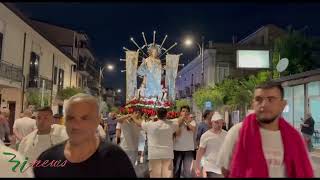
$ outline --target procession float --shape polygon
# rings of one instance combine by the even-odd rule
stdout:
[[[131,37],[130,40],[138,50],[129,50],[128,48],[124,47],[126,59],[119,59],[125,61],[126,69],[121,71],[126,73],[126,105],[120,108],[120,114],[126,114],[139,110],[146,117],[155,116],[157,108],[164,108],[168,109],[168,118],[174,118],[178,116],[178,113],[173,111],[175,103],[175,81],[177,74],[181,54],[169,54],[169,51],[177,45],[177,43],[175,43],[168,48],[164,48],[164,44],[168,36],[166,34],[160,45],[156,43],[156,30],[153,33],[153,42],[148,44],[144,32],[142,32],[142,37],[144,42],[144,46],[139,46],[137,42]]]

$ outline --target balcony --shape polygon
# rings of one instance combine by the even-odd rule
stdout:
[[[99,90],[99,84],[94,80],[90,80],[92,81],[88,81],[87,84],[88,88],[92,89]]]
[[[105,94],[106,97],[115,97],[116,95],[115,91],[109,90],[107,90]]]
[[[92,60],[85,58],[80,57],[79,60],[79,64],[78,71],[87,76],[91,75],[92,76],[95,78],[99,78],[99,73],[96,63],[92,62]]]
[[[17,66],[13,64],[9,63],[5,61],[0,61],[0,77],[15,81],[20,82],[22,82],[23,78],[22,67]]]
[[[32,79],[31,80],[29,76],[26,77],[28,77],[28,81],[27,88],[41,88],[43,87],[43,83],[44,81],[44,86],[46,90],[52,90],[52,81],[45,77],[42,77],[42,76]]]

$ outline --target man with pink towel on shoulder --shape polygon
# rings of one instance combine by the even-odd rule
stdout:
[[[218,157],[217,163],[225,177],[237,178],[258,177],[262,178],[273,177],[306,178],[314,177],[312,166],[309,157],[306,146],[300,133],[284,119],[281,115],[286,104],[284,97],[284,92],[282,86],[274,82],[268,82],[255,88],[252,104],[254,113],[248,115],[242,122],[237,124],[230,129],[220,150]]]

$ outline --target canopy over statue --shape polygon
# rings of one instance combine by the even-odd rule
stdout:
[[[127,93],[126,100],[127,104],[134,101],[135,103],[142,106],[157,107],[168,107],[169,102],[173,102],[175,99],[175,79],[176,79],[179,62],[180,54],[178,55],[168,54],[168,51],[177,45],[177,42],[167,49],[163,47],[164,44],[167,37],[167,34],[160,45],[156,44],[156,33],[154,30],[153,37],[153,43],[148,44],[145,37],[144,33],[142,33],[143,39],[145,44],[141,48],[132,37],[131,40],[138,49],[137,51],[131,51],[124,47],[126,51],[126,86]],[[138,77],[141,82],[139,86],[137,82]],[[165,59],[161,59],[162,55],[166,55]],[[148,52],[144,52],[145,49]]]

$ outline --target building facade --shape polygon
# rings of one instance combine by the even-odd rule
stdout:
[[[28,101],[31,101],[30,96],[31,93],[41,95],[41,100],[45,105],[45,101],[54,108],[55,113],[58,109],[58,104],[54,106],[56,97],[56,93],[60,88],[76,86],[77,84],[74,68],[76,64],[75,59],[62,51],[55,43],[51,41],[34,26],[31,21],[24,16],[10,3],[0,3],[0,41],[1,47],[0,52],[0,96],[1,108],[7,108],[11,111],[10,120],[10,125],[13,125],[14,119],[18,118],[21,112],[28,107]]]
[[[299,132],[300,130],[300,124],[302,123],[301,118],[306,118],[306,113],[310,112],[315,122],[315,132],[313,137],[314,144],[317,149],[320,149],[320,110],[320,69],[315,69],[317,70],[313,70],[297,74],[280,78],[274,81],[280,82],[284,88],[284,97],[287,102],[287,106],[284,110],[283,115]]]
[[[98,70],[100,66],[97,62],[92,51],[90,43],[90,39],[86,33],[63,27],[62,27],[44,22],[32,20],[33,24],[43,32],[49,38],[54,40],[63,51],[71,56],[76,59],[77,66],[76,71],[77,86],[85,90],[86,92],[96,96],[99,90],[99,72]]]
[[[257,68],[237,68],[237,58],[236,54],[237,50],[270,50],[270,56],[272,51],[275,39],[286,34],[282,29],[274,25],[267,25],[262,27],[237,43],[215,43],[209,42],[204,51],[204,81],[203,86],[215,86],[215,84],[222,82],[227,77],[242,77],[250,74],[254,74],[261,70]],[[200,121],[202,112],[200,111],[192,101],[192,95],[202,84],[202,63],[201,56],[199,55],[183,68],[178,73],[176,81],[176,95],[177,99],[184,98],[190,99],[192,107],[198,121]],[[271,64],[271,57],[270,59],[269,64]]]

